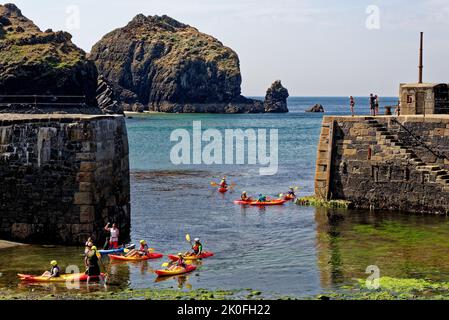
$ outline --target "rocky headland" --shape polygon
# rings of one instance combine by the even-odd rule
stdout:
[[[175,113],[194,112],[225,113],[244,113],[285,112],[286,108],[282,105],[280,109],[270,102],[266,106],[263,101],[246,98],[241,95],[241,87],[242,79],[240,71],[239,59],[236,53],[211,36],[200,32],[195,28],[177,21],[167,16],[146,16],[139,14],[124,27],[116,29],[106,35],[93,46],[89,58],[95,62],[99,72],[112,86],[125,110],[130,111],[140,111],[144,110]]]
[[[13,4],[0,5],[0,96],[5,95],[10,97],[0,97],[0,112],[33,113],[59,112],[76,113],[101,113],[97,106],[96,96],[97,80],[98,74],[94,63],[86,59],[85,52],[72,43],[70,34],[62,31],[55,32],[50,29],[42,31],[30,20],[22,15],[21,11]],[[57,96],[71,96],[74,98],[66,98],[58,100]],[[22,97],[25,95],[37,95],[46,97]]]

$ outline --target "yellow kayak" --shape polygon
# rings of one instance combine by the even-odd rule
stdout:
[[[75,273],[71,274],[63,274],[58,277],[48,278],[50,277],[44,276],[31,275],[23,274],[19,274],[17,275],[21,281],[38,282],[63,282],[75,280],[82,281],[87,281],[88,276],[84,273]],[[91,277],[91,279],[94,279],[99,277]]]
[[[154,272],[159,276],[170,276],[183,274],[191,272],[195,270],[196,268],[196,266],[192,265],[187,265],[186,268],[181,267],[177,267],[171,270],[166,269],[164,270],[155,270]]]

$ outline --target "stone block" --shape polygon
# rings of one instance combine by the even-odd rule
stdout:
[[[344,156],[350,157],[356,155],[357,151],[356,149],[344,149],[343,153],[343,157]]]
[[[88,192],[76,192],[74,196],[74,204],[77,205],[88,205],[93,204],[93,198],[92,193]]]
[[[80,165],[80,171],[85,172],[90,172],[95,171],[96,167],[97,167],[95,162],[81,162]]]
[[[80,182],[93,182],[94,180],[94,173],[92,172],[79,172],[77,175],[77,181]]]
[[[80,182],[79,185],[79,191],[82,192],[89,192],[93,191],[94,184],[90,182]]]
[[[80,208],[80,223],[90,223],[94,222],[95,218],[95,210],[94,206],[85,205],[81,205]]]

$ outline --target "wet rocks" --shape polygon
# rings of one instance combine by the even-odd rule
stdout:
[[[324,107],[320,104],[315,104],[314,106],[307,110],[305,111],[308,112],[316,112],[321,113],[319,112],[323,113],[325,112]]]

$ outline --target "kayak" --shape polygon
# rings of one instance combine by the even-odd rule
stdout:
[[[263,202],[255,201],[246,201],[238,200],[234,201],[235,204],[260,206],[273,205],[281,205],[285,203],[287,201],[283,199],[277,199],[275,200],[271,200]]]
[[[30,275],[24,274],[17,274],[19,278],[21,281],[38,282],[56,282],[77,281],[75,280],[82,281],[87,281],[88,275],[84,273],[75,273],[71,274],[64,274],[54,278],[49,278],[45,276]],[[97,276],[95,277],[91,277],[91,281],[100,278]],[[102,274],[100,275],[104,277],[104,273],[100,273]]]
[[[159,253],[149,253],[148,255],[142,256],[137,256],[129,257],[118,255],[109,255],[109,258],[112,260],[123,261],[142,261],[151,259],[155,259],[162,258],[163,256],[163,254]]]
[[[229,190],[226,188],[220,188],[219,187],[218,192],[223,193],[225,193]]]
[[[111,254],[124,252],[125,248],[123,247],[119,248],[106,250],[98,250],[98,252],[102,255],[107,255]]]
[[[98,252],[102,255],[107,255],[117,253],[121,253],[125,251],[125,248],[125,247],[121,247],[119,248],[104,250],[98,250]],[[134,244],[126,246],[126,248],[130,250],[135,248],[135,245]]]
[[[285,195],[284,198],[284,200],[291,200],[295,199],[295,196],[293,195]]]
[[[172,270],[165,269],[163,270],[155,270],[154,272],[159,276],[170,276],[188,273],[193,271],[197,268],[196,267],[195,265],[187,265],[186,267],[187,268],[177,267]]]
[[[214,255],[214,253],[210,252],[202,252],[199,256],[195,255],[191,255],[183,256],[184,260],[196,260],[210,257]],[[174,261],[176,261],[180,258],[176,255],[170,254],[169,253],[168,258]]]

